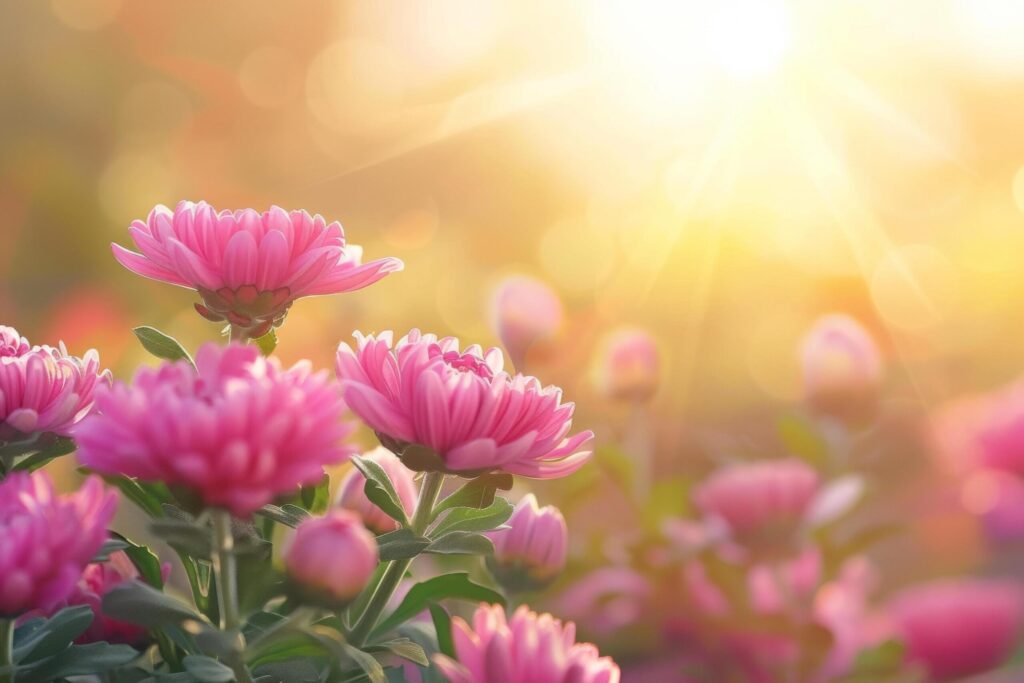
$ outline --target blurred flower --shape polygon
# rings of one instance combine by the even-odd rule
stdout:
[[[354,428],[340,421],[344,406],[336,387],[324,372],[312,373],[308,361],[283,370],[276,358],[264,358],[255,346],[204,344],[196,356],[197,372],[186,360],[138,370],[131,384],[118,382],[97,392],[98,411],[75,428],[79,461],[103,474],[119,474],[186,487],[207,506],[224,508],[243,518],[278,496],[321,479],[324,466],[346,460],[353,450],[342,441]]]
[[[627,567],[605,567],[596,570],[574,582],[558,599],[558,612],[568,615],[597,634],[608,635],[637,620],[641,615],[652,590],[651,582],[643,575]]]
[[[908,658],[923,665],[933,680],[947,680],[984,672],[1001,664],[1010,654],[1020,633],[1022,618],[1022,593],[1019,585],[997,580],[945,580],[910,588],[899,595],[890,603],[889,612],[898,632],[906,641]]]
[[[292,303],[300,297],[345,292],[363,288],[404,267],[400,259],[386,258],[361,265],[362,248],[346,244],[341,224],[301,211],[288,212],[275,206],[261,214],[253,209],[218,212],[204,202],[180,202],[173,211],[160,204],[151,211],[146,221],[134,220],[129,231],[140,254],[112,244],[115,257],[126,268],[142,276],[197,290],[204,300],[195,308],[213,322],[226,320],[252,337],[263,336],[271,327],[280,325]]]
[[[987,467],[1024,477],[1024,380],[990,395],[984,404],[987,408],[976,426],[975,436],[981,465]]]
[[[635,329],[623,329],[611,334],[600,351],[595,365],[596,381],[598,386],[606,395],[615,400],[641,402],[649,399],[656,393],[660,380],[660,358],[657,346],[650,334],[643,330]]]
[[[865,328],[853,318],[842,314],[830,314],[822,317],[815,323],[802,342],[800,353],[805,398],[813,408],[827,414],[843,417],[856,417],[862,415],[874,402],[882,377],[882,363],[877,346]]]
[[[834,640],[821,674],[823,680],[831,680],[848,672],[859,652],[877,645],[892,637],[892,625],[883,613],[870,607],[869,598],[878,586],[880,577],[874,566],[865,557],[855,557],[845,562],[836,578],[822,586],[814,596],[813,612],[820,623],[828,628]]]
[[[542,681],[566,683],[618,683],[620,676],[619,668],[609,657],[601,657],[595,645],[575,642],[575,625],[571,622],[563,623],[549,614],[536,614],[523,605],[507,620],[502,606],[482,604],[474,614],[472,627],[459,617],[452,619],[454,647],[457,661],[442,655],[435,655],[435,663],[450,683],[532,683]]]
[[[379,534],[396,530],[400,525],[366,497],[364,490],[366,478],[359,470],[353,468],[342,482],[336,497],[336,506],[353,511],[361,517],[364,525],[375,533]],[[364,454],[363,458],[375,462],[383,468],[392,482],[407,515],[412,515],[417,499],[417,491],[411,471],[405,467],[397,456],[383,447],[379,447]]]
[[[93,407],[93,393],[98,384],[109,382],[110,371],[100,370],[98,353],[91,349],[81,358],[70,355],[62,343],[56,348],[45,346],[29,347],[27,340],[10,327],[0,326],[0,443],[26,440],[37,441],[41,435],[68,435],[73,425],[82,419]]]
[[[494,558],[488,558],[488,565],[499,582],[507,589],[529,589],[542,587],[555,578],[564,569],[567,553],[568,532],[565,520],[561,512],[553,506],[539,507],[536,497],[531,492],[520,500],[507,524],[510,528],[493,531],[489,535],[495,546]]]
[[[543,281],[524,275],[513,275],[502,281],[494,292],[491,301],[491,314],[492,326],[516,367],[521,369],[529,355],[537,349],[546,349],[556,338],[563,319],[563,307],[557,293]]]
[[[588,461],[591,452],[581,450],[594,436],[588,430],[567,438],[575,405],[561,402],[561,390],[555,386],[543,387],[536,378],[520,375],[512,376],[502,371],[503,357],[497,348],[484,353],[478,345],[460,350],[458,340],[413,331],[393,345],[390,331],[371,337],[356,333],[357,349],[341,343],[337,355],[337,371],[348,406],[376,431],[386,447],[399,454],[406,465],[416,470],[437,470],[469,475],[495,470],[537,478],[554,478],[571,474]]]
[[[348,510],[334,509],[322,517],[307,519],[299,525],[283,550],[283,558],[287,574],[298,592],[316,603],[336,609],[346,604],[356,597],[366,585],[378,564],[378,550],[375,538],[362,524],[358,515]]]
[[[704,514],[725,521],[736,540],[760,546],[772,546],[789,539],[803,522],[804,515],[810,510],[820,487],[820,477],[811,467],[799,460],[783,459],[725,466],[712,474],[695,490],[694,501]]]
[[[113,517],[117,504],[117,492],[105,489],[98,477],[89,477],[76,493],[65,495],[57,494],[48,475],[39,471],[32,474],[13,472],[0,482],[0,555],[0,617],[15,617],[35,609],[47,613],[71,596],[86,566],[107,538],[107,526]]]

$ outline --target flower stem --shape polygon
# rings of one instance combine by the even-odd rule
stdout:
[[[4,672],[2,670],[13,665],[13,649],[14,621],[11,619],[4,619],[0,618],[0,683],[13,683],[14,679],[14,671]]]
[[[248,330],[244,329],[233,324],[229,328],[229,342],[240,342],[244,344],[248,342],[249,339]]]
[[[214,508],[211,512],[214,545],[212,561],[217,590],[221,630],[227,632],[238,632],[239,652],[227,664],[233,669],[237,683],[251,683],[252,679],[241,658],[245,646],[241,636],[236,570],[236,559],[234,551],[234,539],[230,512]]]
[[[394,593],[412,562],[411,559],[395,560],[390,562],[376,587],[366,608],[353,627],[349,638],[355,645],[360,646],[376,625],[382,612]],[[424,478],[415,510],[409,527],[419,536],[423,535],[433,516],[433,509],[442,487],[445,477],[443,472],[428,472]]]

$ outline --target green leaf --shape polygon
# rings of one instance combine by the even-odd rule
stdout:
[[[232,683],[235,679],[234,673],[231,668],[212,658],[200,655],[188,655],[182,660],[186,671],[201,683]]]
[[[141,326],[133,329],[133,331],[145,349],[158,358],[171,361],[186,360],[195,368],[195,364],[189,354],[176,339],[152,327],[146,326]]]
[[[106,562],[109,558],[111,554],[127,548],[129,545],[119,538],[114,537],[106,540],[91,560],[91,563],[99,563]],[[116,536],[112,532],[111,536]]]
[[[110,617],[149,628],[161,628],[169,625],[183,627],[190,633],[196,633],[209,626],[207,620],[189,605],[139,581],[131,581],[117,585],[104,595],[102,601],[102,611]]]
[[[451,618],[447,611],[441,606],[433,603],[429,608],[436,633],[438,648],[440,652],[450,657],[455,658],[455,653],[452,633]]]
[[[374,651],[382,650],[390,652],[399,657],[413,662],[424,667],[429,666],[430,663],[423,648],[419,645],[408,638],[402,637],[374,644],[367,650]]]
[[[505,597],[491,589],[472,582],[466,572],[461,572],[438,576],[417,584],[412,587],[398,607],[374,629],[374,634],[383,634],[396,627],[425,610],[429,606],[445,599],[458,599],[479,602],[505,604]]]
[[[112,536],[124,544],[124,551],[138,571],[145,582],[158,589],[163,589],[163,568],[157,555],[148,547],[134,542],[130,539],[116,532],[110,532]]]
[[[387,683],[387,678],[380,663],[371,655],[363,651],[348,643],[343,643],[342,647],[344,651],[367,675],[371,683]]]
[[[395,531],[384,534],[377,537],[380,560],[385,561],[408,559],[415,557],[432,543],[429,539],[417,536],[410,528],[402,528]]]
[[[485,508],[461,507],[451,508],[447,515],[428,535],[432,538],[438,538],[449,532],[459,531],[470,532],[490,531],[502,524],[510,518],[514,508],[508,501],[500,497],[495,497],[492,503]]]
[[[777,432],[783,444],[789,453],[802,459],[815,468],[824,468],[830,462],[830,450],[827,442],[806,419],[795,415],[789,415],[780,419],[777,425]]]
[[[445,555],[454,554],[489,555],[494,553],[494,543],[486,536],[479,533],[463,531],[452,531],[434,540],[423,552],[433,554],[441,554]]]
[[[115,487],[125,496],[151,517],[162,517],[164,513],[161,506],[173,500],[169,492],[163,484],[143,482],[123,476],[102,476],[105,482]],[[90,473],[89,470],[83,468],[83,473]]]
[[[119,644],[115,645],[103,641],[81,645],[74,645],[46,660],[23,675],[19,674],[17,680],[55,681],[74,676],[96,675],[126,665],[139,657],[140,653],[128,645]]]
[[[152,533],[164,541],[175,550],[195,558],[210,559],[212,550],[210,536],[210,532],[204,527],[188,521],[166,517],[150,520],[149,527]]]
[[[13,471],[24,471],[31,472],[42,467],[56,458],[73,452],[77,446],[71,437],[60,436],[55,438],[51,442],[41,446],[36,452],[24,458],[17,460],[12,468]]]
[[[330,504],[330,493],[329,489],[330,481],[329,475],[324,474],[320,481],[316,484],[312,486],[302,486],[300,490],[300,496],[302,503],[306,510],[315,515],[321,515],[326,511]]]
[[[256,514],[270,519],[274,521],[292,528],[296,528],[303,520],[309,517],[309,513],[305,510],[296,506],[286,506],[295,510],[301,510],[302,514],[301,516],[288,511],[283,507],[268,504],[256,512]]]
[[[434,509],[435,519],[442,511],[455,507],[462,507],[485,508],[492,504],[497,490],[510,490],[513,483],[512,474],[496,472],[482,475],[471,480],[440,502]]]
[[[851,668],[850,673],[855,675],[882,674],[899,671],[903,664],[905,652],[905,645],[897,640],[889,639],[874,646],[860,651],[856,656]]]
[[[384,469],[377,463],[370,459],[354,456],[352,460],[353,465],[363,474],[366,480],[364,487],[364,492],[368,499],[388,515],[399,522],[404,526],[408,526],[409,520],[400,498],[392,482]]]
[[[275,331],[272,327],[266,334],[254,340],[254,341],[264,356],[268,356],[272,354],[276,347],[278,342],[277,336]]]
[[[86,604],[66,608],[41,623],[32,624],[24,637],[17,637],[13,648],[13,662],[20,664],[27,664],[47,658],[65,649],[90,626],[93,620],[92,608]]]

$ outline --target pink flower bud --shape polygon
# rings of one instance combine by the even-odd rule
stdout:
[[[842,314],[830,314],[819,319],[803,339],[800,352],[805,398],[812,407],[824,413],[845,417],[861,415],[873,402],[882,379],[883,368],[878,348],[866,329],[853,318]]]
[[[660,380],[660,355],[654,339],[645,331],[637,329],[622,329],[610,335],[598,353],[594,370],[596,383],[600,390],[612,399],[634,402],[646,401],[656,393]]]
[[[362,524],[357,514],[347,510],[334,509],[322,517],[308,519],[300,524],[284,550],[283,557],[286,571],[299,597],[321,602],[337,608],[348,603],[362,591],[378,563],[378,551],[375,538]]]
[[[557,336],[563,317],[562,303],[555,292],[544,282],[525,275],[514,275],[505,279],[496,289],[491,301],[492,326],[517,368],[522,368],[524,361],[534,353],[543,352]]]
[[[562,513],[553,506],[539,507],[535,496],[530,492],[519,502],[507,523],[510,528],[497,530],[489,534],[495,546],[494,558],[488,563],[498,581],[508,588],[534,588],[542,586],[555,578],[565,566],[567,553],[567,527]]]
[[[361,517],[364,525],[373,532],[379,534],[396,530],[399,526],[397,521],[391,518],[367,498],[364,491],[366,478],[358,469],[354,468],[341,483],[336,499],[336,506],[355,512]],[[392,481],[403,507],[408,515],[412,515],[417,499],[417,492],[412,472],[402,464],[401,460],[390,451],[381,446],[361,456],[365,459],[371,460],[381,466]]]
[[[1020,586],[1008,582],[993,580],[951,580],[935,582],[906,590],[890,604],[889,611],[898,631],[906,641],[908,657],[924,666],[929,674],[929,680],[949,680],[984,672],[1001,664],[1010,654],[1022,628],[1022,592]]]

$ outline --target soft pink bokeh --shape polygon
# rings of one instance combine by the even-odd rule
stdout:
[[[857,409],[872,399],[882,380],[883,366],[878,347],[866,329],[855,318],[842,314],[829,314],[818,319],[804,338],[800,348],[800,357],[805,397],[811,405],[828,412],[846,412]]]
[[[636,402],[648,400],[658,390],[661,378],[661,361],[658,347],[652,336],[645,330],[629,328],[616,331],[609,335],[599,350],[595,368],[596,383],[602,392],[612,399]]]
[[[524,275],[513,275],[502,281],[496,289],[491,300],[491,320],[493,328],[517,368],[521,368],[532,353],[551,344],[557,336],[563,319],[563,306],[556,292],[547,284],[535,278]]]

